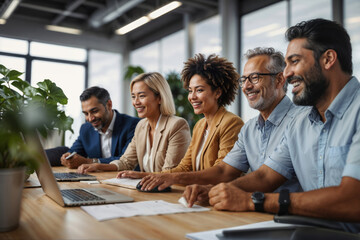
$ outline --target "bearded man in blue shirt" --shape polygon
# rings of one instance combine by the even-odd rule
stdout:
[[[264,211],[272,213],[301,215],[311,217],[329,219],[339,221],[339,225],[346,231],[360,233],[360,122],[360,84],[356,78],[352,76],[352,51],[349,35],[343,27],[332,21],[321,19],[313,19],[296,25],[288,29],[286,36],[289,43],[286,56],[286,67],[284,71],[284,76],[289,83],[293,85],[293,102],[299,105],[313,106],[295,117],[293,121],[289,123],[280,144],[260,168],[244,177],[239,178],[229,183],[222,183],[212,188],[209,193],[209,202],[216,210],[245,211]],[[296,174],[304,191],[304,193],[291,193],[284,191],[277,193],[269,193]],[[288,203],[280,205],[283,199],[288,199]]]

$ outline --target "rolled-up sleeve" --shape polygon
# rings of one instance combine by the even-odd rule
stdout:
[[[271,155],[266,159],[264,164],[266,165],[286,178],[289,179],[293,178],[295,174],[293,166],[290,155],[289,149],[287,143],[287,139],[286,135],[284,135],[279,145],[275,149]]]

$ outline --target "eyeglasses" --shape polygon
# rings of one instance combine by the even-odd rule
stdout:
[[[240,87],[243,88],[243,86],[244,86],[247,79],[249,79],[249,82],[253,84],[257,84],[259,82],[260,76],[274,76],[278,74],[279,73],[258,73],[254,72],[256,73],[252,73],[247,76],[248,77],[242,76],[240,79]]]

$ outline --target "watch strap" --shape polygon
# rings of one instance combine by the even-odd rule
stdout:
[[[258,212],[264,212],[264,200],[265,198],[264,193],[260,192],[254,192],[252,195],[252,200],[253,202],[255,207],[255,211]]]
[[[290,205],[290,194],[288,189],[282,189],[279,194],[279,201],[278,199],[279,204],[279,208],[278,215],[284,215],[288,214],[288,209]]]

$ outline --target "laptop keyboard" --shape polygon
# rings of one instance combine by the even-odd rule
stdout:
[[[82,189],[63,189],[64,190],[61,190],[62,195],[67,198],[74,202],[87,201],[97,201],[97,200],[101,201],[105,201],[105,199],[97,196]]]
[[[91,175],[85,174],[81,174],[73,172],[68,172],[70,173],[54,173],[55,178],[62,179],[68,178],[67,179],[71,178],[86,177],[94,177]]]

